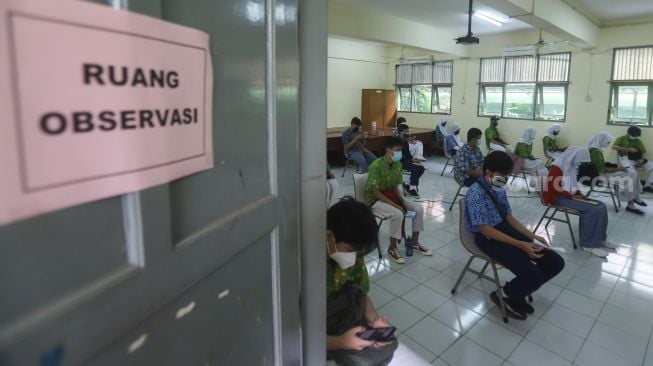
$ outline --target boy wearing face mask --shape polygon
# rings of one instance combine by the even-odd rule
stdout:
[[[375,249],[378,244],[378,227],[374,216],[368,206],[347,196],[331,207],[327,212],[327,302],[327,359],[336,361],[338,365],[391,365],[395,364],[425,366],[429,364],[403,345],[399,344],[396,338],[386,342],[381,342],[363,339],[358,335],[368,329],[390,327],[387,318],[378,314],[369,295],[370,282],[365,263],[365,255]]]
[[[403,141],[402,150],[402,158],[401,160],[402,168],[410,173],[410,184],[407,188],[408,195],[419,198],[418,190],[420,177],[424,174],[425,170],[423,166],[418,164],[419,160],[413,156],[410,150],[410,133],[409,126],[405,124],[400,124],[398,127],[398,137]]]
[[[653,193],[653,163],[645,159],[646,150],[640,138],[641,136],[641,129],[636,126],[632,126],[627,129],[627,134],[616,139],[612,145],[612,149],[617,151],[619,158],[619,165],[633,169],[638,168],[644,169],[649,173],[644,185],[643,191]]]
[[[375,160],[376,156],[367,149],[363,143],[367,133],[363,133],[360,129],[363,122],[357,117],[352,118],[350,128],[344,131],[341,138],[344,145],[344,151],[347,156],[355,161],[360,172],[364,173],[368,171],[369,164]]]
[[[492,116],[490,120],[490,126],[485,131],[486,146],[489,152],[494,151],[501,151],[511,153],[513,152],[512,146],[500,138],[498,130],[498,124],[499,118],[496,116]]]
[[[531,232],[512,216],[511,209],[505,190],[507,179],[513,167],[513,161],[507,153],[496,151],[486,156],[483,166],[483,176],[469,188],[466,198],[467,229],[474,233],[477,246],[487,255],[510,270],[516,277],[503,286],[501,293],[492,292],[489,297],[499,307],[499,296],[504,296],[507,316],[520,320],[526,319],[528,314],[532,314],[535,310],[524,299],[558,274],[564,267],[564,260],[557,253],[542,246],[534,244],[535,239],[547,246],[545,239]]]
[[[402,153],[403,141],[398,138],[391,138],[386,143],[386,154],[373,162],[370,166],[365,196],[367,203],[375,214],[389,220],[390,232],[390,245],[388,251],[389,258],[399,264],[404,264],[405,260],[398,250],[398,243],[402,238],[402,224],[407,211],[415,212],[412,222],[413,233],[411,246],[414,251],[424,255],[432,256],[432,250],[419,245],[419,234],[424,229],[423,216],[423,207],[403,198],[397,188],[402,182]]]

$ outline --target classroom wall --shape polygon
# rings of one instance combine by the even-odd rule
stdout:
[[[334,127],[349,126],[352,117],[361,115],[362,89],[394,89],[394,68],[389,66],[395,62],[388,59],[389,46],[367,42],[328,37],[328,82],[327,105],[327,127]]]
[[[592,136],[603,129],[610,132],[616,137],[625,134],[626,127],[608,126],[607,119],[609,96],[609,80],[611,75],[612,59],[612,48],[653,44],[649,35],[653,33],[653,23],[632,26],[610,27],[601,30],[598,48],[590,50],[583,50],[561,46],[563,49],[572,51],[566,122],[562,123],[563,130],[559,138],[562,145],[586,145]],[[501,50],[506,46],[530,43],[537,41],[537,34],[534,30],[501,35],[481,37],[481,44],[470,48],[470,58],[454,60],[454,79],[452,113],[449,119],[460,123],[465,131],[471,127],[478,127],[484,130],[489,124],[489,117],[477,117],[480,57],[492,57],[501,55]],[[526,127],[536,127],[539,132],[533,151],[536,156],[542,156],[541,139],[550,123],[541,121],[502,119],[498,126],[503,138],[514,144]],[[409,113],[400,112],[398,115],[406,118],[411,126],[433,128],[441,115]],[[642,138],[645,144],[653,151],[653,129],[644,127]],[[429,51],[410,49],[403,49],[404,55],[426,55]],[[390,56],[396,56],[402,51],[402,47],[391,47]],[[554,37],[544,34],[545,41],[555,41]],[[436,59],[455,59],[448,57],[436,54]],[[608,157],[614,161],[617,156],[610,151]],[[394,65],[389,65],[390,70],[394,71]],[[588,95],[590,100],[585,100]]]

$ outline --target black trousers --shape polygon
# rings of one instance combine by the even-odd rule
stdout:
[[[424,173],[425,169],[423,166],[409,162],[405,162],[407,163],[402,163],[402,165],[403,169],[410,172],[410,185],[418,186],[419,184],[419,179]]]
[[[521,301],[528,295],[533,293],[563,270],[565,264],[564,260],[559,254],[554,251],[546,249],[542,251],[543,256],[538,259],[532,259],[527,256],[525,252],[511,245],[487,238],[478,231],[476,234],[476,243],[481,250],[494,260],[504,266],[513,273],[516,277],[507,283],[503,288],[505,294],[510,298]],[[505,221],[494,227],[494,228],[518,240],[530,242],[530,240],[514,229]]]

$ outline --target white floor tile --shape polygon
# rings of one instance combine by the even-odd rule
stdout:
[[[434,277],[424,282],[423,285],[424,285],[449,298],[453,297],[452,296],[451,291],[457,280],[443,274],[439,274]],[[468,278],[463,280],[459,286],[458,291],[464,289],[468,284],[472,282],[472,276],[468,276]]]
[[[479,365],[490,366],[501,366],[504,360],[491,352],[465,337],[462,337],[451,346],[441,357],[452,366],[475,366]]]
[[[481,315],[485,315],[489,311],[495,306],[489,297],[489,294],[483,292],[473,287],[469,286],[461,290],[456,293],[453,299],[456,303],[460,304],[472,310]]]
[[[643,341],[639,338],[604,323],[597,322],[586,340],[603,347],[609,351],[631,362],[639,364],[643,362],[647,346],[647,342]]]
[[[388,303],[394,299],[395,295],[384,289],[382,287],[375,284],[370,284],[370,290],[368,294],[371,298],[374,305],[377,309]]]
[[[635,366],[640,365],[637,363],[632,363],[631,361],[624,359],[600,346],[594,344],[590,342],[585,342],[575,362],[575,365],[582,366]]]
[[[408,264],[401,268],[398,272],[420,283],[422,283],[438,274],[438,272],[419,262]],[[414,254],[420,256],[420,254]]]
[[[647,339],[650,335],[653,324],[650,317],[648,318],[640,316],[629,312],[610,304],[606,304],[598,319],[599,321],[631,334],[640,339]]]
[[[388,321],[400,331],[404,332],[418,321],[426,316],[426,314],[420,310],[414,307],[404,300],[399,298],[396,298],[382,307],[378,308],[377,311],[380,315],[388,317]]]
[[[414,340],[419,343],[431,352],[439,356],[455,342],[461,335],[459,333],[440,322],[430,317],[427,317],[409,329],[406,334]]]
[[[566,288],[592,298],[601,302],[606,302],[612,290],[612,288],[588,281],[584,279],[576,277],[571,280]]]
[[[419,258],[419,262],[436,271],[441,271],[445,269],[455,262],[450,259],[440,255],[434,253],[434,255],[424,257],[420,259]]]
[[[429,362],[434,362],[438,357],[432,353],[408,336],[403,334],[398,337],[399,342],[403,343],[405,345],[413,351]]]
[[[508,360],[508,361],[516,366],[571,366],[571,362],[564,359],[556,354],[549,351],[525,339],[522,342],[512,354]]]
[[[397,296],[401,296],[419,285],[418,282],[397,272],[395,272],[376,281],[376,283]]]
[[[526,338],[532,342],[564,358],[569,361],[573,361],[580,349],[585,339],[570,333],[547,322],[540,320],[530,331]]]
[[[475,325],[482,317],[482,316],[470,309],[453,301],[449,301],[441,306],[430,315],[445,324],[451,328],[461,333],[465,333]]]
[[[468,332],[466,336],[479,344],[492,351],[496,354],[504,358],[508,357],[520,342],[522,338],[521,336],[501,326],[496,323],[485,318],[483,318]]]
[[[425,286],[421,285],[402,296],[403,299],[424,312],[428,314],[432,312],[440,306],[448,301],[449,299]]]
[[[591,330],[595,320],[572,310],[559,304],[553,304],[546,312],[542,319],[556,326],[585,339]]]
[[[561,294],[556,301],[557,303],[582,314],[595,319],[600,313],[604,303],[581,294],[565,289]]]

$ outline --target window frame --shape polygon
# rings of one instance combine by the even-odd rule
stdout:
[[[433,66],[438,63],[451,62],[451,83],[413,83],[411,79],[411,84],[402,83],[400,84],[397,83],[397,69],[401,64],[395,65],[395,89],[397,93],[397,98],[398,112],[421,114],[444,115],[452,115],[453,103],[450,103],[449,113],[437,112],[433,112],[433,101],[438,95],[437,88],[442,87],[448,87],[451,91],[451,101],[453,101],[453,68],[454,60],[439,60],[431,63],[424,63],[410,64],[411,68],[417,65],[423,65],[427,64],[431,65],[431,81],[434,75]],[[413,92],[413,88],[419,85],[425,85],[430,86],[431,92],[431,96],[429,112],[420,112],[415,110],[415,93]],[[400,110],[401,104],[401,96],[400,89],[403,88],[407,88],[411,91],[410,110]]]
[[[479,66],[479,89],[477,104],[477,117],[486,117],[497,116],[503,119],[534,121],[565,123],[567,119],[569,88],[569,80],[571,72],[571,52],[552,52],[554,53],[538,54],[531,57],[535,57],[535,80],[531,82],[506,82],[507,70],[506,59],[511,58],[528,57],[530,56],[498,57],[481,58]],[[535,84],[532,103],[533,111],[533,118],[511,117],[505,115],[507,85],[519,84]],[[563,86],[565,95],[564,102],[564,118],[557,120],[538,118],[538,103],[540,91],[542,86]],[[540,56],[554,55],[556,54],[569,54],[569,59],[567,69],[567,81],[539,81]],[[502,87],[502,95],[501,110],[499,114],[494,113],[486,114],[481,114],[481,100],[486,86],[493,87]],[[482,73],[482,59],[492,59],[496,58],[503,58],[503,82],[481,82]]]
[[[653,79],[645,79],[623,80],[614,79],[617,54],[620,50],[624,50],[646,48],[653,48],[653,45],[643,45],[645,46],[623,47],[617,47],[613,49],[611,73],[609,82],[610,86],[609,89],[607,115],[607,125],[618,126],[637,126],[643,128],[653,128]],[[617,120],[612,117],[614,107],[618,109],[618,97],[616,98],[615,105],[613,105],[613,99],[615,96],[615,90],[622,86],[644,86],[648,87],[646,118],[645,122],[629,121]],[[649,61],[653,62],[653,58]]]

